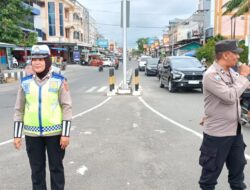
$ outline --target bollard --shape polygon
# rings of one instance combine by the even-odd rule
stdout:
[[[113,91],[115,87],[115,83],[114,85],[115,82],[114,71],[114,69],[109,69],[109,83],[110,91]]]
[[[135,87],[135,91],[138,91],[139,89],[139,72],[138,68],[136,69],[135,70],[135,81],[134,79]]]

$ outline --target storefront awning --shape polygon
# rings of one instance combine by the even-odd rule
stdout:
[[[7,43],[0,42],[0,47],[11,48],[17,47],[15,46],[17,45]]]
[[[23,51],[27,50],[30,51],[31,49],[31,47],[25,47],[27,48],[21,47],[17,47],[19,46],[16,47],[12,50],[17,51]]]
[[[53,47],[49,48],[53,50],[63,51],[67,51],[67,49],[65,48]]]

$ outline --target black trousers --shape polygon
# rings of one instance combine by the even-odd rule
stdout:
[[[26,148],[32,173],[31,177],[33,190],[47,190],[46,181],[46,150],[47,150],[49,166],[50,174],[51,186],[51,190],[64,190],[65,180],[64,173],[63,160],[65,153],[65,151],[61,149],[60,144],[60,136],[42,137],[33,137],[25,136],[26,144]]]
[[[203,141],[200,150],[201,152],[199,160],[199,164],[202,166],[202,171],[201,176],[199,182],[201,190],[214,190],[217,183],[217,180],[223,168],[224,163],[226,163],[227,168],[229,172],[228,181],[232,190],[241,190],[246,189],[246,185],[244,183],[244,175],[243,171],[246,163],[244,152],[246,146],[243,140],[243,137],[240,131],[240,129],[238,126],[237,136],[219,137],[215,137],[204,134]]]

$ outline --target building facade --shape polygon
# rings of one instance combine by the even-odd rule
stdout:
[[[226,15],[222,15],[225,10],[226,9],[221,7],[230,0],[216,0],[215,3],[215,12],[214,27],[214,31],[215,35],[218,35],[219,34],[229,39],[235,39],[233,38],[240,40],[245,40],[246,37],[248,33],[248,20],[249,14],[245,14],[241,16],[234,18],[232,18],[233,13],[230,13]]]
[[[82,57],[86,57],[86,50],[91,49],[90,36],[90,20],[89,10],[76,0],[44,0],[40,3],[34,3],[33,7],[35,6],[40,11],[40,15],[35,16],[34,21],[35,27],[39,34],[38,43],[42,44],[46,44],[50,47],[52,55],[53,62],[57,63],[61,63],[65,61],[69,63],[75,62],[79,62]]]

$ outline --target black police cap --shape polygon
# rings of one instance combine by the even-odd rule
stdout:
[[[223,40],[218,42],[217,42],[215,46],[215,53],[225,52],[226,51],[230,51],[236,53],[240,53],[244,50],[243,49],[238,47],[237,45],[237,41],[235,40]]]

